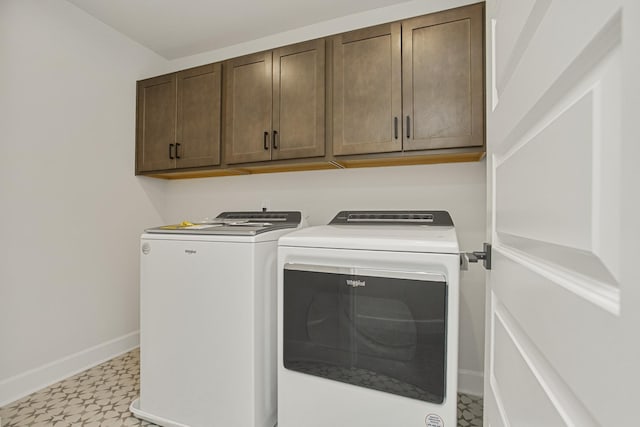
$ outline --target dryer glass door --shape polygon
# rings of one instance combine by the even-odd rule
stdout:
[[[444,399],[446,359],[446,311],[447,289],[445,278],[439,274],[287,264],[284,271],[283,330],[283,352],[285,368],[350,384],[435,403],[442,403]]]

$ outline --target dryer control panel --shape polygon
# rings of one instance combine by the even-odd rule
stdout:
[[[451,215],[446,211],[341,211],[330,222],[331,225],[419,225],[444,226],[454,226]]]

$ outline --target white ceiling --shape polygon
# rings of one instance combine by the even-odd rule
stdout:
[[[106,24],[168,59],[174,59],[225,47],[343,16],[404,2],[408,0],[234,0],[228,1],[200,0],[67,0]]]

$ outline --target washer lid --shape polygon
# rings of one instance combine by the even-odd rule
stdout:
[[[280,246],[324,248],[386,251],[430,253],[459,254],[459,247],[454,226],[404,225],[367,225],[363,224],[358,226],[346,225],[330,225],[310,227],[305,229],[298,230],[281,237],[278,242]]]
[[[173,234],[228,235],[251,236],[275,230],[290,228],[295,228],[300,225],[302,216],[300,211],[288,211],[284,212],[276,211],[272,211],[266,212],[258,211],[256,212],[224,212],[218,215],[215,219],[198,222],[184,222],[180,224],[176,224],[156,227],[145,230],[146,233]]]

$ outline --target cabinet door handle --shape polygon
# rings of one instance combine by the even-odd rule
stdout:
[[[175,153],[175,157],[176,159],[180,159],[181,157],[179,155],[179,148],[181,145],[180,143],[176,143]]]
[[[269,150],[269,144],[268,142],[269,132],[265,131],[264,134],[263,138],[263,142],[264,150]]]
[[[273,133],[273,147],[274,149],[278,149],[277,140],[278,131],[274,130]]]
[[[169,144],[169,157],[170,159],[174,159],[173,154],[173,150],[174,144]]]
[[[410,116],[407,115],[406,118],[406,137],[409,138],[410,138]]]
[[[398,139],[398,117],[394,117],[394,139]]]

